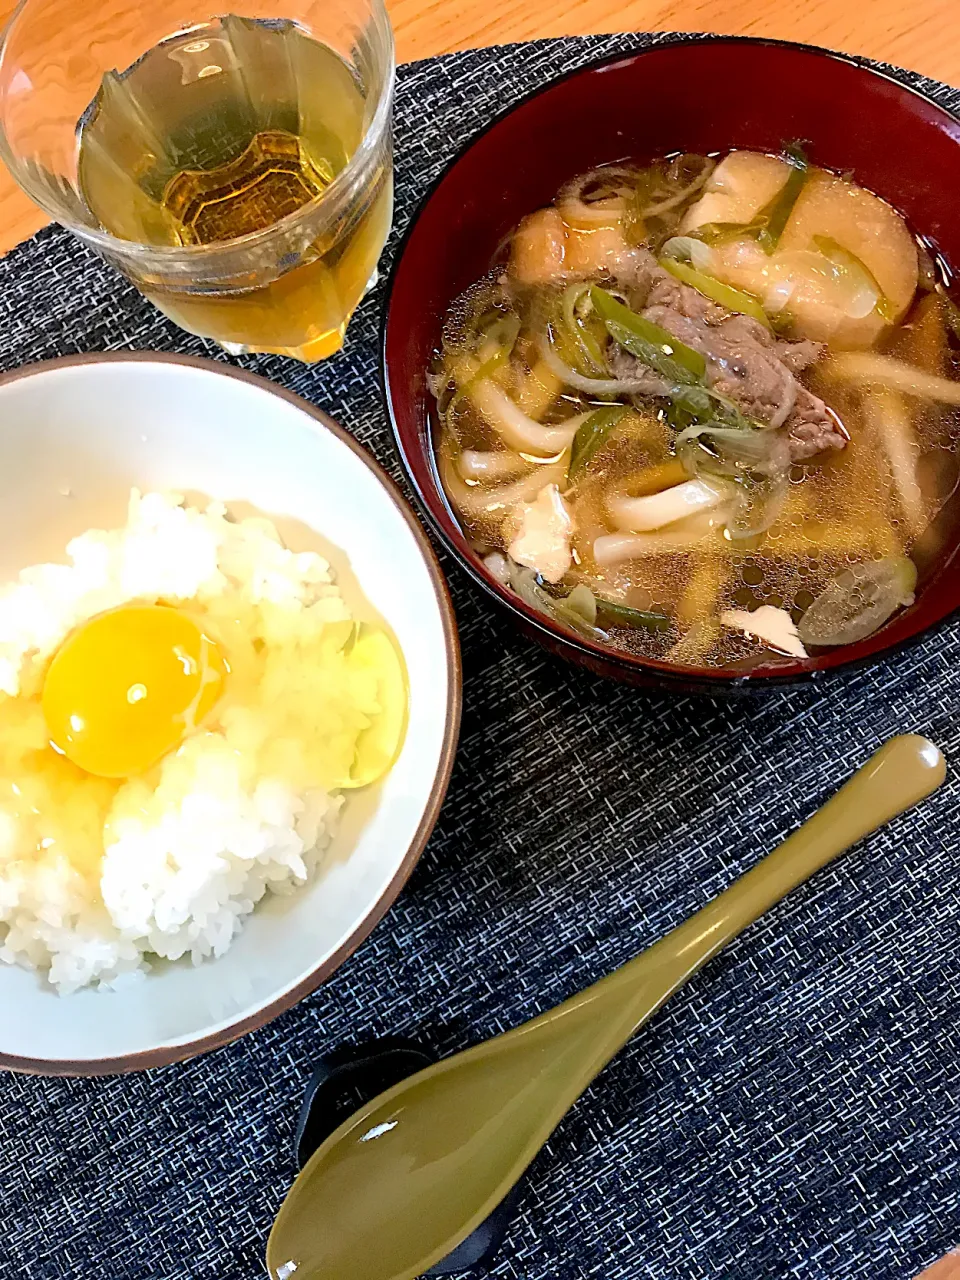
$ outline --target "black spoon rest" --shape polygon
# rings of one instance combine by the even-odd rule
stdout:
[[[414,1042],[398,1037],[386,1038],[333,1051],[317,1060],[303,1100],[294,1138],[294,1154],[298,1168],[302,1168],[316,1149],[352,1112],[380,1093],[438,1060]],[[517,1198],[516,1190],[508,1195],[487,1219],[451,1253],[425,1274],[431,1278],[489,1269],[504,1239]]]

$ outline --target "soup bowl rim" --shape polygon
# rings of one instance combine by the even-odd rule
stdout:
[[[960,110],[953,110],[919,88],[900,79],[892,65],[810,43],[761,36],[677,33],[638,48],[628,47],[599,55],[549,79],[495,114],[460,145],[422,195],[398,241],[389,269],[381,307],[379,337],[379,393],[390,428],[395,451],[422,517],[458,565],[489,598],[512,615],[515,622],[547,648],[615,678],[683,692],[752,693],[827,681],[910,649],[960,616],[960,605],[900,639],[822,667],[789,663],[748,671],[685,667],[629,653],[583,635],[527,605],[512,589],[496,581],[476,553],[465,554],[436,517],[413,465],[394,410],[390,361],[387,349],[395,291],[406,250],[419,222],[452,171],[471,150],[506,119],[572,79],[667,48],[745,46],[796,51],[848,66],[888,83],[900,93],[912,96],[960,126]],[[461,525],[438,478],[432,448],[428,460],[433,489],[455,525]],[[936,567],[937,577],[960,551],[960,536]]]

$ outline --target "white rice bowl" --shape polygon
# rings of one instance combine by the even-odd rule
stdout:
[[[66,545],[85,530],[123,526],[133,486],[145,492],[186,492],[202,503],[222,499],[237,516],[255,511],[269,515],[291,548],[315,550],[333,566],[338,588],[353,617],[386,626],[404,655],[409,693],[407,726],[400,755],[380,784],[351,793],[339,816],[339,829],[305,884],[293,893],[266,893],[223,955],[202,962],[154,960],[143,978],[99,989],[93,983],[62,999],[40,971],[0,962],[0,1069],[71,1075],[141,1070],[210,1050],[271,1021],[335,972],[384,916],[409,877],[432,829],[450,776],[459,720],[460,682],[455,623],[439,566],[418,520],[368,454],[312,406],[266,381],[211,361],[145,354],[71,358],[0,375],[0,584],[14,582],[23,566],[63,560]]]
[[[107,988],[144,977],[151,956],[197,962],[225,953],[249,913],[266,893],[287,893],[305,883],[335,832],[344,798],[335,789],[308,783],[336,771],[337,740],[331,744],[324,725],[356,710],[358,726],[369,722],[377,703],[346,707],[335,699],[306,646],[330,625],[351,617],[323,556],[286,549],[267,519],[230,520],[222,503],[204,510],[182,505],[179,495],[133,493],[125,528],[84,533],[67,545],[68,564],[43,564],[22,571],[18,582],[0,593],[0,690],[11,699],[39,686],[46,663],[73,627],[99,613],[134,600],[188,601],[208,619],[235,621],[261,649],[256,682],[222,698],[226,706],[147,774],[118,783],[99,831],[91,815],[90,786],[104,791],[104,781],[86,778],[66,794],[40,781],[32,801],[40,811],[30,825],[14,820],[4,808],[5,790],[0,783],[0,927],[6,926],[0,961],[40,969],[62,995],[92,983]],[[37,717],[34,736],[11,744],[0,720],[0,761],[8,767],[45,732]],[[97,842],[106,847],[98,865]]]

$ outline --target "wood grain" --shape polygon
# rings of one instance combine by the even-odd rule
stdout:
[[[399,58],[411,60],[463,48],[544,36],[602,33],[626,30],[681,30],[774,37],[813,43],[890,61],[960,85],[960,42],[946,37],[957,28],[957,0],[691,0],[529,0],[522,4],[509,0],[388,0],[397,36]]]
[[[890,61],[960,85],[960,41],[948,37],[956,27],[957,0],[773,0],[608,0],[461,0],[388,0],[397,36],[399,60],[409,61],[459,49],[544,36],[611,32],[621,30],[680,30],[768,36],[809,42]],[[0,163],[0,253],[32,234],[44,223],[44,217],[18,189]],[[5,20],[13,6],[10,0],[0,0],[0,23]]]

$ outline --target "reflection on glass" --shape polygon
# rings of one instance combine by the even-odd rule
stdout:
[[[5,37],[0,76],[0,145],[19,182],[47,211],[73,229],[123,270],[158,307],[192,332],[212,337],[231,350],[274,351],[313,361],[339,349],[350,316],[371,281],[389,226],[392,207],[391,103],[393,79],[392,36],[380,0],[313,6],[298,14],[270,14],[271,5],[245,6],[244,12],[192,21],[137,52],[122,71],[92,63],[90,54],[54,67],[38,59],[43,23],[55,18],[64,0],[25,0]],[[92,72],[99,72],[95,91],[71,122],[68,101],[76,102]],[[137,15],[133,22],[142,41],[150,24]]]

